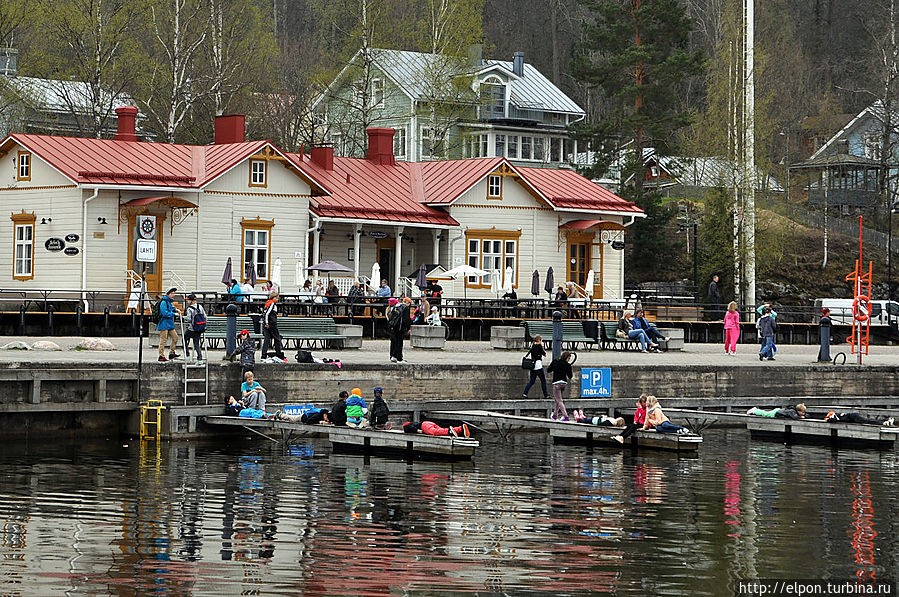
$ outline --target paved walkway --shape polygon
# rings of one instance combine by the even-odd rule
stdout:
[[[726,356],[719,344],[688,344],[684,351],[655,354],[646,354],[633,351],[578,350],[577,366],[654,365],[695,365],[771,367],[806,365],[814,363],[818,350],[817,346],[797,345],[780,345],[775,362],[760,362],[757,356],[758,346],[749,344],[739,345],[737,357]],[[61,363],[77,363],[138,362],[137,338],[110,338],[118,350],[105,352],[74,350],[82,338],[74,337],[0,337],[0,346],[18,340],[31,344],[39,340],[51,340],[62,347],[63,351],[42,351],[0,350],[0,363],[56,362]],[[404,355],[410,364],[459,364],[518,365],[525,351],[508,351],[491,349],[489,342],[464,341],[448,342],[445,350],[435,351],[412,349],[406,340]],[[362,349],[350,350],[314,350],[314,355],[339,359],[347,364],[382,364],[390,367],[388,356],[388,340],[364,340]],[[864,361],[866,365],[894,366],[899,364],[899,346],[872,346]],[[145,339],[144,350],[144,362],[156,361],[157,352]],[[855,364],[855,357],[849,354],[848,345],[832,346],[832,355],[842,351],[847,353],[847,364]],[[214,364],[224,356],[224,350],[210,350],[210,362]],[[287,353],[292,362],[295,353],[292,349]]]

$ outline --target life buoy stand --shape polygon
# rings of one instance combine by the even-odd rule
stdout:
[[[855,320],[859,322],[865,322],[869,319],[870,307],[870,300],[868,296],[864,295],[859,295],[855,297],[853,304],[853,315]]]

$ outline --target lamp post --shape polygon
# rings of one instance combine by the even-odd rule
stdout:
[[[888,274],[887,278],[888,284],[888,299],[887,312],[889,325],[892,327],[891,303],[893,299],[892,278],[892,218],[893,214],[899,212],[899,200],[891,204],[889,209],[888,220]]]

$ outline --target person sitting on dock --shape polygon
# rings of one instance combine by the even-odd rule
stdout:
[[[374,395],[371,406],[368,413],[369,421],[372,428],[383,430],[387,430],[391,429],[391,425],[388,419],[390,411],[388,406],[383,398],[383,391],[381,387],[374,387],[373,394]]]
[[[646,420],[647,406],[647,400],[648,396],[645,394],[641,394],[636,403],[636,409],[634,414],[633,423],[627,425],[623,432],[612,439],[622,445],[626,439],[636,431],[642,428]]]
[[[344,391],[341,391],[337,400],[330,411],[330,421],[336,426],[346,426],[347,422],[347,405],[346,401],[349,396],[348,392]]]
[[[247,408],[242,400],[236,400],[233,396],[229,396],[227,407],[228,413],[234,416],[257,419],[271,419],[275,418],[274,415],[268,415],[263,409]]]
[[[646,420],[643,425],[642,429],[647,430],[653,428],[658,432],[667,433],[687,434],[690,432],[684,427],[673,424],[669,421],[668,417],[663,413],[662,408],[655,396],[651,395],[647,397],[647,409]]]
[[[895,421],[893,417],[889,417],[881,419],[876,419],[867,417],[856,411],[842,412],[838,413],[834,411],[829,411],[824,420],[827,422],[840,422],[875,425],[890,427],[895,427]]]
[[[574,421],[578,423],[587,424],[598,426],[619,427],[625,427],[625,420],[621,417],[612,417],[605,415],[591,417],[587,417],[583,411],[575,410],[574,413]]]
[[[359,428],[365,427],[368,423],[364,417],[368,410],[365,402],[362,396],[361,389],[357,387],[352,389],[349,396],[346,401],[346,424],[348,427]]]
[[[247,407],[251,409],[258,409],[264,411],[266,402],[266,389],[254,379],[254,375],[253,371],[247,371],[244,376],[245,380],[242,384],[241,388],[242,398]]]
[[[765,410],[754,407],[747,410],[745,414],[767,418],[787,418],[795,420],[806,418],[807,410],[803,402],[793,407],[781,408],[777,408],[769,410]]]
[[[410,421],[403,424],[403,431],[406,433],[416,433],[425,434],[433,436],[449,436],[457,438],[462,437],[466,438],[470,437],[470,431],[466,423],[460,426],[444,428],[431,421],[414,422]]]

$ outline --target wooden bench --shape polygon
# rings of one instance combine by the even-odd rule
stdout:
[[[314,348],[319,342],[322,348],[326,348],[329,341],[336,340],[344,340],[348,337],[337,332],[336,324],[333,318],[293,317],[279,317],[278,322],[278,327],[282,337],[287,342],[293,341],[295,348],[307,347]]]
[[[618,326],[618,322],[608,321],[599,321],[601,337],[601,344],[603,349],[616,348],[620,350],[625,350],[631,347],[640,347],[639,340],[628,338],[620,338],[616,336]]]
[[[599,339],[585,335],[582,322],[578,321],[562,321],[562,343],[570,348],[575,348],[582,343],[585,349],[591,346],[600,346]],[[524,322],[526,340],[530,343],[536,335],[540,335],[549,346],[551,346],[553,335],[553,322],[550,320],[529,320]]]
[[[208,316],[206,330],[203,335],[210,347],[217,348],[220,340],[225,340],[227,336],[227,316]],[[255,325],[252,317],[248,316],[236,316],[236,330],[238,333],[243,329],[250,331],[250,338],[257,340],[262,340],[262,334],[254,332]]]

